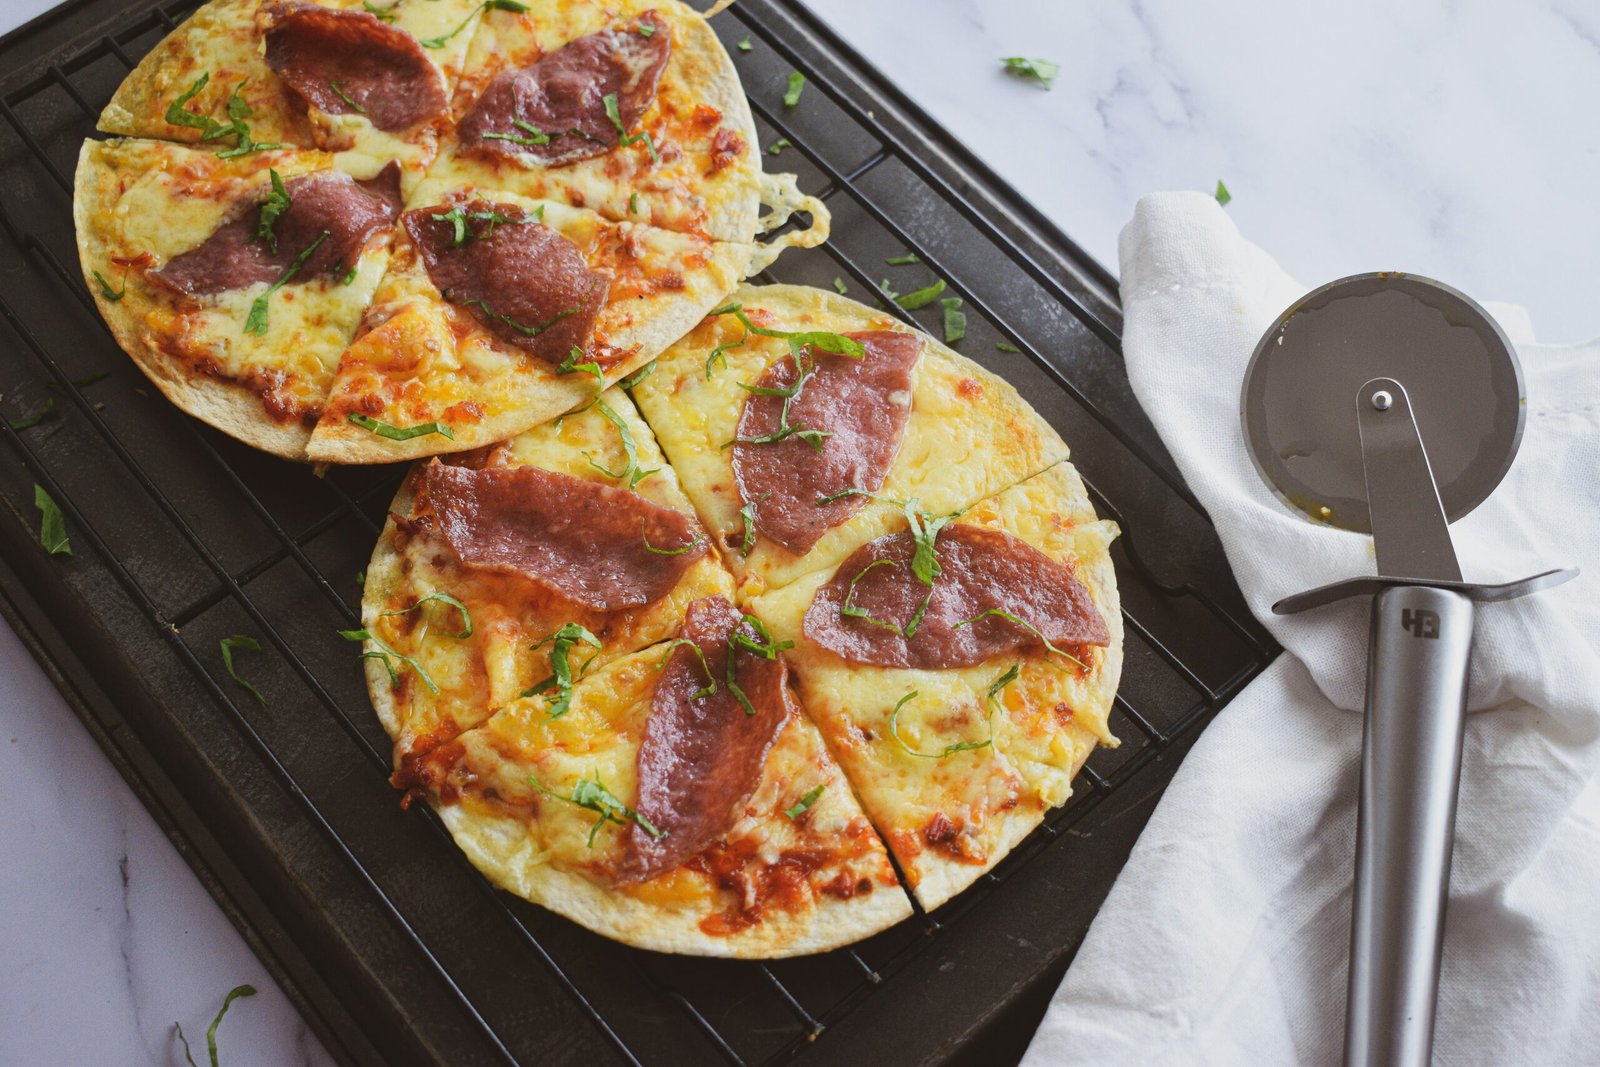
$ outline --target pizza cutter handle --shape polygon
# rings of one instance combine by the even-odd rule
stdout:
[[[1461,592],[1424,586],[1390,586],[1374,595],[1360,788],[1345,1056],[1346,1067],[1426,1067],[1430,1059],[1461,757],[1474,602]]]

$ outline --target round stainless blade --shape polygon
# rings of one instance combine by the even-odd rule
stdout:
[[[1431,279],[1387,271],[1343,278],[1312,291],[1284,312],[1260,340],[1246,372],[1240,412],[1251,456],[1266,481],[1285,500],[1314,519],[1350,530],[1370,532],[1363,463],[1354,406],[1357,389],[1372,378],[1387,377],[1401,382],[1408,393],[1447,518],[1453,523],[1487,498],[1511,466],[1524,427],[1525,405],[1520,365],[1506,336],[1483,308],[1453,288]]]

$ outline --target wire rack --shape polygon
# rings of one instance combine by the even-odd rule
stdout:
[[[1209,524],[1134,403],[1121,368],[1113,281],[792,1],[747,0],[714,21],[741,70],[771,169],[793,170],[832,210],[834,238],[819,249],[788,253],[763,280],[841,287],[937,334],[939,309],[908,314],[880,293],[880,282],[906,292],[940,277],[968,316],[962,351],[1012,380],[1071,444],[1098,511],[1123,525],[1116,552],[1127,630],[1125,680],[1111,722],[1124,743],[1089,760],[1074,799],[958,900],[844,951],[772,964],[665,957],[620,947],[493,889],[466,862],[435,815],[421,806],[401,814],[387,785],[388,746],[338,628],[359,626],[357,581],[402,470],[337,468],[322,479],[244,448],[166,406],[115,347],[77,276],[70,215],[71,175],[79,145],[118,82],[194,3],[122,8],[111,0],[74,0],[46,18],[60,45],[19,59],[41,22],[0,43],[0,53],[21,70],[0,84],[0,393],[4,557],[39,605],[18,621],[72,630],[80,655],[61,669],[120,703],[107,746],[140,745],[218,843],[194,848],[196,863],[233,872],[241,921],[261,935],[258,946],[338,1056],[352,1061],[567,1062],[603,1054],[628,1062],[912,1061],[948,1058],[981,1039],[994,1019],[1069,959],[1175,761],[1202,724],[1277,652],[1242,606]],[[71,562],[42,562],[29,482],[42,486],[63,508],[75,551]],[[234,632],[258,637],[265,652],[245,662],[270,704],[262,708],[223,674],[216,642]],[[808,78],[800,107],[784,107],[782,93],[792,70]],[[910,251],[921,263],[890,268],[883,261]],[[27,429],[12,424],[49,406],[46,418]]]

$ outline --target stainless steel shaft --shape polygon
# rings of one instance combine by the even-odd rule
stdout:
[[[1345,1058],[1348,1067],[1420,1067],[1430,1060],[1445,908],[1460,770],[1473,605],[1462,593],[1422,586],[1391,586],[1374,596],[1360,790]]]

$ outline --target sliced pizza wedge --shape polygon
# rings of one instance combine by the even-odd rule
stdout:
[[[577,680],[612,660],[673,636],[690,601],[731,591],[732,585],[648,430],[622,390],[612,389],[586,410],[466,457],[415,466],[399,492],[364,578],[363,629],[348,636],[363,640],[373,705],[395,742],[396,781],[404,784],[422,755],[519,699],[550,712],[566,706]]]
[[[312,461],[343,463],[387,462],[489,445],[558,416],[652,360],[731,290],[750,267],[753,246],[720,243],[633,223],[608,221],[594,212],[503,193],[481,196],[438,187],[430,177],[403,216],[388,269],[358,336],[340,361],[337,378],[308,450]]]
[[[885,851],[814,726],[794,706],[783,661],[754,624],[724,598],[716,596],[691,603],[677,639],[610,662],[581,681],[559,715],[539,700],[521,700],[503,708],[481,725],[434,749],[416,770],[415,785],[437,807],[464,853],[496,884],[614,939],[648,949],[704,955],[766,958],[816,952],[860,939],[908,916],[911,909]]]
[[[100,311],[120,344],[175,405],[245,442],[285,458],[301,459],[328,392],[335,368],[382,276],[399,207],[398,169],[392,164],[352,175],[325,152],[291,149],[264,151],[231,158],[166,141],[86,141],[77,168],[74,208],[81,267]]]
[[[716,240],[749,243],[758,233],[763,200],[776,210],[765,228],[772,228],[802,206],[814,217],[805,245],[823,241],[828,217],[820,204],[797,193],[792,176],[763,177],[756,131],[734,66],[704,16],[676,0],[537,0],[522,11],[498,10],[487,13],[471,47],[452,107],[457,126],[433,173],[464,188],[503,190],[594,210],[610,219],[635,221]]]
[[[448,123],[448,101],[484,5],[477,0],[212,0],[152,49],[122,84],[99,119],[99,129],[108,133],[186,142],[230,156],[247,154],[267,146],[315,148],[348,154],[350,169],[399,160],[408,190],[435,153],[440,130]]]
[[[1115,745],[1108,721],[1122,663],[1122,633],[1115,580],[1108,549],[1117,527],[1096,519],[1076,475],[1065,462],[967,510],[924,538],[905,524],[862,546],[835,568],[814,572],[754,599],[747,609],[767,623],[774,640],[794,642],[787,656],[802,699],[924,908],[936,908],[991,868],[1071,794],[1071,780],[1097,743]]]
[[[1009,385],[960,355],[884,313],[821,290],[791,286],[743,286],[719,309],[662,355],[654,372],[634,390],[636,399],[747,596],[786,584],[806,573],[835,565],[856,548],[914,515],[929,521],[972,504],[1066,457],[1068,448]]]

